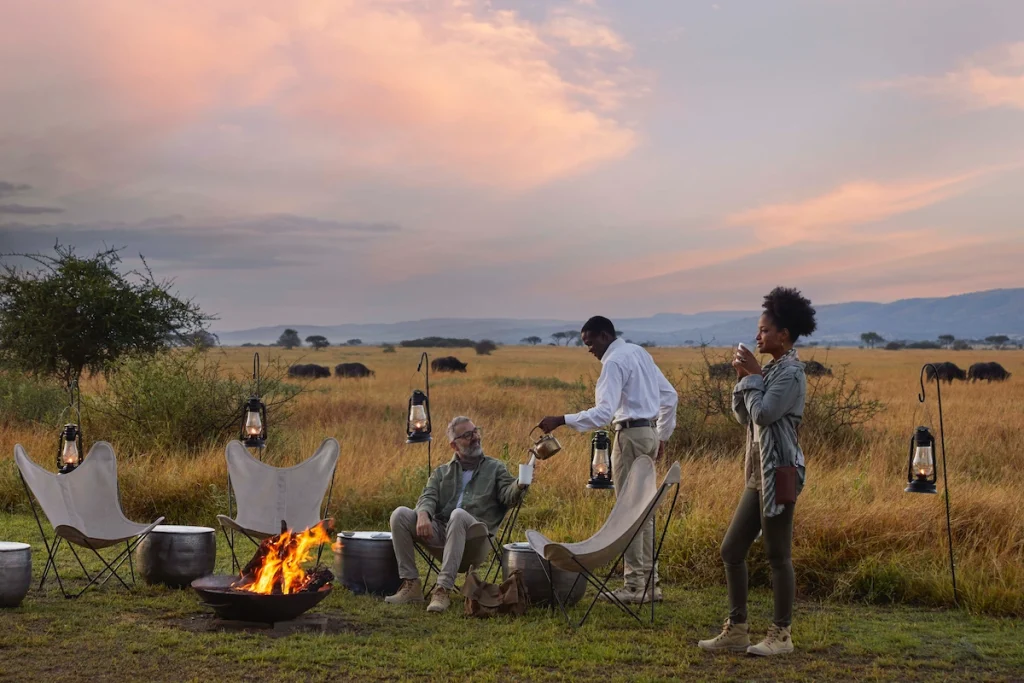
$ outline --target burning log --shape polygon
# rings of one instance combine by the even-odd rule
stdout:
[[[299,592],[317,591],[334,580],[333,572],[323,567],[317,567],[308,574],[301,565],[310,559],[309,554],[311,550],[324,543],[330,543],[334,528],[332,519],[328,519],[297,534],[284,528],[280,534],[263,540],[259,545],[254,556],[242,570],[239,579],[232,584],[235,589],[264,594],[289,594]]]

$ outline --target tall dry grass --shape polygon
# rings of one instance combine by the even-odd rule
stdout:
[[[846,349],[829,352],[828,364],[848,364],[850,374],[864,381],[867,394],[886,402],[886,410],[865,427],[863,437],[842,448],[808,450],[808,482],[795,513],[794,562],[801,594],[812,597],[950,604],[951,598],[943,497],[904,494],[908,438],[917,424],[938,426],[935,386],[929,384],[926,404],[917,402],[919,372],[922,362],[950,359],[963,366],[995,358],[1016,375],[1006,383],[942,386],[957,577],[963,603],[975,610],[1024,616],[1024,473],[1019,452],[1024,428],[1024,352],[871,351]],[[331,512],[344,528],[385,529],[391,508],[414,501],[426,477],[427,447],[405,445],[404,424],[407,395],[423,381],[414,371],[420,351],[401,348],[391,355],[368,347],[308,351],[261,350],[287,363],[361,361],[376,371],[375,379],[318,379],[299,397],[288,425],[272,423],[267,460],[289,465],[309,456],[324,437],[333,435],[343,444]],[[467,414],[483,427],[485,450],[513,465],[525,460],[530,430],[543,415],[561,413],[586,398],[577,385],[591,386],[600,366],[582,348],[502,347],[490,357],[454,352],[470,364],[467,374],[431,375],[432,412],[436,422],[433,465],[451,457],[443,436],[444,423],[453,415]],[[683,478],[676,514],[666,539],[661,574],[668,580],[704,585],[723,582],[718,547],[742,489],[741,457],[735,448],[702,451],[698,457],[677,447],[680,437],[670,444],[669,460],[682,460]],[[142,520],[160,514],[177,523],[209,523],[226,508],[226,473],[222,446],[191,456],[173,452],[149,453],[119,461],[122,496],[128,515]],[[562,429],[557,432],[565,451],[541,465],[521,516],[520,536],[526,527],[539,528],[555,538],[581,539],[595,531],[614,502],[611,494],[585,489],[590,437]],[[0,426],[0,508],[25,511],[24,494],[10,455],[15,441],[23,444],[36,460],[52,468],[56,428]],[[695,349],[652,349],[655,358],[668,375],[683,378],[685,368],[701,360]],[[241,373],[251,367],[251,349],[211,350],[226,368]],[[751,581],[767,585],[770,574],[759,543],[751,556]],[[84,392],[101,391],[101,377],[85,382]],[[86,433],[87,442],[105,435]]]

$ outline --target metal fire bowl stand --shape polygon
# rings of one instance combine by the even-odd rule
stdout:
[[[231,588],[231,584],[238,578],[231,575],[212,575],[193,580],[191,586],[205,604],[213,609],[221,619],[265,623],[274,623],[294,619],[313,607],[330,594],[332,587],[328,585],[318,591],[302,592],[287,595],[281,594],[258,594]]]

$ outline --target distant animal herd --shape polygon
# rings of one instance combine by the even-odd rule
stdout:
[[[981,380],[989,382],[996,381],[1005,381],[1012,376],[999,362],[983,362],[972,364],[966,371],[951,362],[940,362],[926,366],[926,376],[929,381],[944,381],[950,384],[955,380],[975,382]],[[330,367],[314,364],[297,364],[289,367],[288,375],[293,377],[315,379],[331,377]],[[334,369],[334,376],[342,378],[361,378],[374,377],[376,373],[361,362],[339,363]],[[436,372],[466,372],[468,364],[451,355],[434,359],[431,363],[431,369]],[[729,362],[708,365],[708,376],[714,379],[726,379],[734,376],[734,370]],[[811,377],[830,376],[834,373],[832,369],[815,360],[810,360],[805,363],[805,373]]]
[[[926,376],[929,381],[945,381],[950,384],[955,380],[975,382],[981,379],[988,382],[997,381],[1004,381],[1010,378],[1012,374],[997,362],[984,362],[972,364],[966,371],[950,361],[932,364],[926,367]]]
[[[331,377],[331,371],[329,367],[315,364],[296,364],[288,367],[288,375],[292,377],[314,379]],[[360,378],[375,377],[375,372],[362,363],[354,362],[350,363],[341,363],[335,366],[333,376],[343,378]],[[461,362],[454,355],[435,359],[431,363],[431,369],[437,372],[465,372],[469,363]]]

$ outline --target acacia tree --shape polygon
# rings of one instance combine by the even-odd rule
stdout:
[[[520,340],[521,343],[528,344],[534,346],[542,342],[542,339],[538,336],[530,336],[524,338]]]
[[[78,257],[72,247],[56,243],[53,254],[5,254],[1,258],[27,260],[39,266],[36,270],[26,270],[5,262],[0,273],[0,356],[5,362],[35,374],[55,377],[68,388],[78,381],[84,371],[97,372],[106,371],[120,358],[131,353],[151,354],[202,332],[205,324],[215,318],[204,315],[193,301],[182,299],[172,292],[173,280],[156,280],[143,258],[141,270],[121,271],[121,248],[107,248],[90,257]]]
[[[291,349],[295,347],[301,346],[302,342],[297,331],[289,328],[283,331],[276,343],[278,346],[282,346],[286,349]]]
[[[331,345],[329,341],[324,335],[312,335],[305,338],[305,342],[311,345],[316,352]]]
[[[954,335],[948,334],[938,335],[938,341],[946,348],[951,348],[956,340]]]
[[[873,331],[860,334],[861,341],[868,347],[873,349],[878,344],[885,342],[885,339],[880,335]]]

